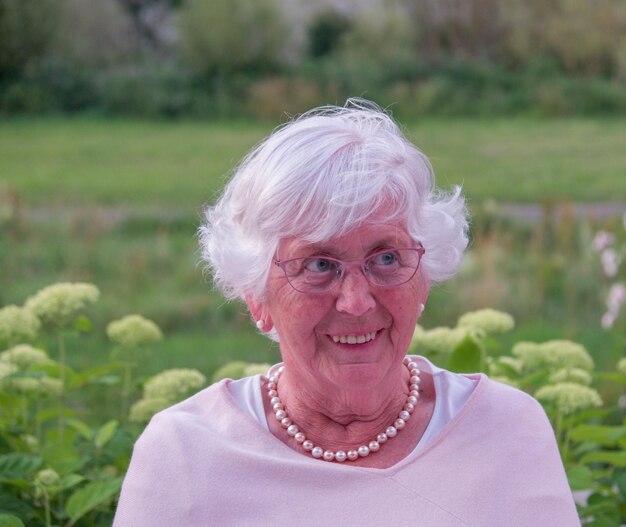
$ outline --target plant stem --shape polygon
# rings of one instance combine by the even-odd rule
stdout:
[[[66,365],[65,349],[63,336],[60,330],[58,334],[59,358],[61,387],[59,399],[59,437],[62,442],[64,438],[65,422],[65,399],[66,377],[66,373],[65,369]]]
[[[130,395],[131,386],[132,378],[132,362],[126,361],[124,365],[124,374],[122,392],[121,411],[120,422],[125,424],[128,410],[128,403]]]

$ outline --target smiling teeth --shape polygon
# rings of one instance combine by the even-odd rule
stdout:
[[[376,331],[361,335],[352,335],[332,336],[332,338],[335,343],[350,344],[361,344],[373,340],[376,336],[377,332]]]

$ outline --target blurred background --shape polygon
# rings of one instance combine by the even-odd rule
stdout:
[[[143,377],[171,367],[195,367],[209,376],[223,363],[235,359],[272,363],[279,357],[275,347],[256,333],[242,305],[226,303],[214,291],[199,261],[195,236],[203,205],[212,201],[233,166],[248,149],[288,117],[320,104],[342,104],[348,96],[363,96],[387,108],[401,122],[410,138],[432,159],[440,186],[463,185],[473,218],[470,249],[459,276],[434,290],[421,323],[426,327],[454,326],[460,314],[488,306],[512,313],[518,325],[503,341],[504,349],[514,341],[570,338],[586,345],[601,369],[609,369],[623,353],[626,326],[623,300],[609,305],[611,287],[624,281],[626,228],[626,3],[622,0],[510,0],[324,0],[0,0],[0,305],[21,304],[43,286],[60,281],[84,281],[96,284],[103,294],[92,314],[96,329],[68,359],[78,367],[106,361],[111,347],[103,331],[109,321],[136,312],[156,321],[167,337],[140,368]]]

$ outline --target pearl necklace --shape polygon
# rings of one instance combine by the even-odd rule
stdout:
[[[420,371],[416,362],[406,356],[403,363],[410,372],[409,389],[409,394],[397,419],[374,439],[366,445],[362,445],[355,449],[351,449],[346,452],[342,449],[335,452],[331,450],[325,450],[308,439],[298,426],[291,421],[278,394],[278,380],[284,370],[284,366],[279,367],[276,373],[269,377],[267,385],[267,394],[276,418],[289,436],[293,437],[302,447],[304,451],[309,452],[314,458],[337,462],[354,461],[379,450],[384,443],[396,436],[398,432],[404,428],[414,410],[419,397]]]

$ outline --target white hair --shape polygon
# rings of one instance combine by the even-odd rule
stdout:
[[[313,109],[279,128],[251,151],[240,163],[216,204],[205,209],[205,222],[199,229],[201,253],[213,275],[214,283],[228,299],[244,299],[246,295],[262,300],[273,257],[281,239],[295,236],[315,243],[339,236],[364,223],[376,212],[385,211],[385,217],[376,216],[378,221],[405,220],[409,236],[426,247],[421,267],[427,281],[436,282],[450,278],[456,271],[468,242],[465,201],[458,186],[448,195],[435,190],[433,170],[426,156],[406,139],[393,118],[373,103],[360,99],[351,99],[342,107],[330,106]]]

